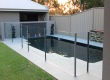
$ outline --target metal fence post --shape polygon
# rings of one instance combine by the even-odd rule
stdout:
[[[13,42],[13,36],[12,38],[12,44]]]
[[[12,39],[12,44],[13,42],[13,36],[12,36],[13,33],[11,31],[12,34],[11,33]],[[11,25],[11,30],[12,28],[12,23]]]
[[[27,25],[27,36],[28,48],[28,53],[29,51],[29,28],[28,30],[29,27]]]
[[[88,34],[87,39],[88,37],[87,42],[87,73],[89,73],[89,45],[90,33],[88,31]]]
[[[47,59],[46,52],[47,48],[47,44],[46,37],[46,29],[44,27],[44,36],[45,34],[44,38],[45,48],[45,62]]]
[[[76,77],[76,51],[77,39],[77,33],[75,33],[75,37],[74,46],[74,77]]]
[[[4,21],[4,34],[6,40],[6,23]]]
[[[23,49],[23,40],[22,29],[22,25],[21,28],[21,45]]]

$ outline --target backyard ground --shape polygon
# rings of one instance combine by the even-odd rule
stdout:
[[[0,80],[56,80],[56,79],[41,69],[35,65],[34,64],[23,57],[16,52],[11,49],[2,43],[0,41]],[[15,46],[16,48],[18,47],[16,46]]]

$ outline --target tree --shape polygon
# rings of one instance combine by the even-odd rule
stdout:
[[[37,2],[43,5],[45,5],[45,2],[48,0],[33,0],[31,1]]]
[[[77,12],[80,12],[80,1],[78,0],[68,0],[68,2],[64,5],[69,5],[67,6],[69,9],[69,14],[73,14]]]
[[[81,5],[84,11],[84,9],[87,9],[95,7],[104,7],[104,0],[81,0]]]
[[[104,0],[68,0],[68,2],[67,2],[63,5],[64,4],[60,4],[59,5],[58,0],[31,0],[37,2],[43,5],[45,5],[49,7],[49,10],[50,14],[54,15],[57,14],[73,14],[77,12],[80,12],[82,10],[83,12],[83,10],[95,7],[103,7],[104,5]]]
[[[59,6],[58,1],[59,0],[31,0],[37,2],[43,5],[45,5],[49,7],[49,10],[50,14],[54,14],[58,13]]]

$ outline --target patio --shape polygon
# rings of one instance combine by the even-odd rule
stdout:
[[[21,46],[21,38],[16,38],[13,40],[13,44],[11,39],[7,39],[4,41],[2,42],[4,43],[17,52],[35,64],[53,76],[59,80],[102,80],[102,61],[101,61],[94,63],[90,63],[90,66],[89,73],[86,72],[86,67],[87,63],[86,62],[79,59],[77,59],[77,77],[74,77],[74,57],[69,58],[65,57],[62,56],[55,53],[49,54],[51,53],[47,53],[47,60],[45,63],[45,52],[42,51],[30,46],[29,52],[28,53],[28,48],[27,43],[25,39],[23,39],[24,43],[23,44],[23,49]]]

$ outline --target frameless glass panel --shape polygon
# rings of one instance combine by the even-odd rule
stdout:
[[[77,45],[76,50],[77,64],[77,76],[87,73],[87,70],[89,69],[87,69],[89,65],[88,64],[89,61],[87,60],[89,59],[88,56],[88,32],[84,32],[80,33],[77,33]],[[88,65],[88,66],[87,67],[87,65]]]
[[[22,28],[21,32],[22,30],[21,34],[22,32],[23,44],[23,48],[27,49],[29,52],[33,52],[32,51],[36,54],[41,56],[41,58],[42,56],[44,60],[45,47],[45,43],[46,31],[46,22],[41,22],[43,23],[39,22],[41,23],[36,22],[38,23],[21,23],[22,27]]]
[[[6,22],[4,26],[4,30],[5,38],[9,40],[9,39],[12,40],[13,43],[15,39],[16,41],[16,38],[20,38],[20,23],[10,22]]]
[[[50,31],[46,29],[50,29],[51,28],[51,24],[54,24],[54,22],[50,21],[39,21],[37,22],[21,22],[21,34],[22,32],[21,38],[24,38],[22,39],[21,40],[21,44],[23,44],[22,47],[24,48],[25,46],[25,50],[26,48],[29,52],[32,48],[32,51],[36,51],[35,54],[38,50],[38,53],[40,53],[39,55],[44,58],[43,59],[46,57],[45,56],[45,55],[41,53],[44,53],[45,53],[46,49],[46,45],[45,47],[46,43],[46,36],[47,38],[50,34]]]
[[[18,45],[19,43],[20,47],[22,47],[24,50],[29,51],[33,51],[33,53],[40,55],[44,60],[45,58],[44,52],[45,54],[46,52],[46,45],[47,47],[46,43],[47,45],[46,41],[47,42],[46,38],[47,38],[51,35],[49,34],[53,34],[55,32],[51,32],[51,29],[55,30],[55,22],[51,21],[39,21],[37,22],[9,22],[5,23],[4,32],[5,30],[5,38],[13,42],[13,41],[17,43],[15,44]]]
[[[11,38],[12,38],[12,24],[10,23],[5,23],[4,29],[5,37],[6,39]]]
[[[76,56],[77,56],[77,75],[81,75],[85,73],[89,73],[96,76],[98,76],[100,78],[102,77],[102,59],[103,59],[103,56],[102,55],[103,55],[103,47],[102,47],[103,46],[103,43],[99,42],[98,41],[103,41],[103,40],[99,40],[99,34],[98,34],[98,37],[94,36],[94,33],[93,32],[90,32],[88,33],[88,32],[87,33],[79,33],[77,34],[77,51],[76,52],[77,55]],[[98,41],[96,41],[97,39],[94,39],[94,38],[98,38]],[[103,38],[101,37],[101,39]]]
[[[94,75],[102,79],[102,70],[103,56],[103,40],[104,32],[102,31],[95,31],[97,30],[93,31],[95,30],[91,31],[89,35],[90,37],[90,51],[89,49],[90,53],[90,68],[89,72]]]
[[[24,25],[24,23],[21,23],[20,30],[21,42],[21,46],[22,48],[27,50],[28,44],[28,25]]]
[[[51,36],[47,38],[47,45],[48,43],[47,48],[47,61],[56,66],[60,68],[58,69],[64,70],[64,71],[69,73],[73,75],[74,77],[74,36],[72,36],[70,35],[71,33],[67,32],[65,33],[64,31],[63,34],[61,30],[60,33],[55,33],[51,35],[49,35]],[[64,35],[67,33],[69,34],[69,35]]]

